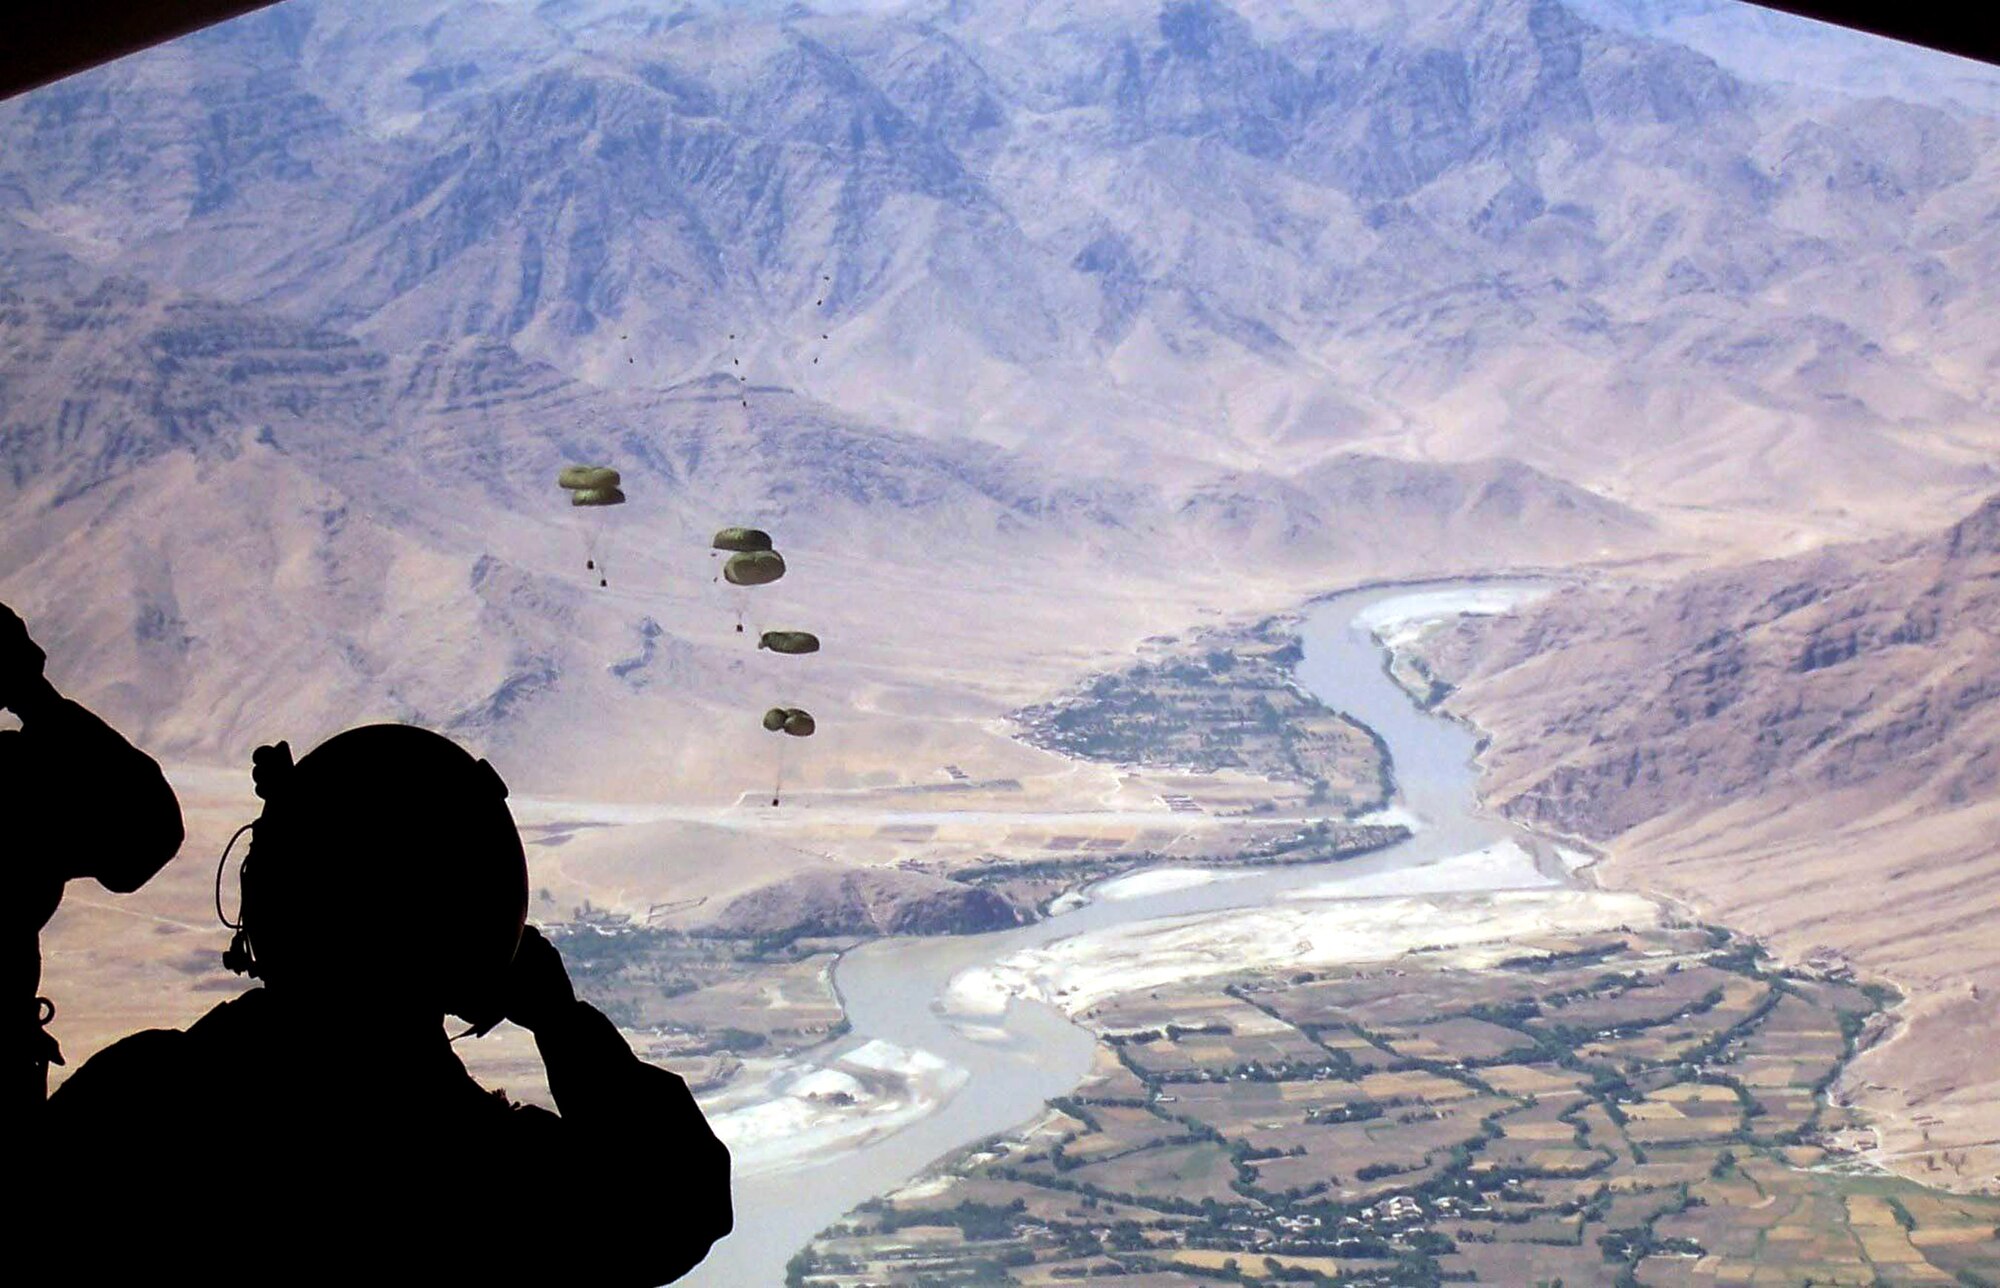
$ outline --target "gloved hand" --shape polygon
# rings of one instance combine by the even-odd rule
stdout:
[[[572,985],[557,949],[534,926],[526,926],[506,982],[505,1018],[531,1031],[560,1019],[575,1007],[576,999]]]
[[[47,655],[31,638],[22,619],[8,605],[0,604],[0,705],[21,715],[24,707],[49,696],[53,691],[42,673]]]

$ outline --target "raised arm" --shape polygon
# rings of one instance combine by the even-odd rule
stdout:
[[[576,998],[556,950],[534,927],[528,927],[516,957],[507,1018],[533,1031],[561,1117],[563,1146],[571,1177],[591,1174],[592,1154],[619,1156],[611,1171],[629,1183],[593,1187],[589,1197],[593,1228],[629,1233],[623,1246],[594,1247],[589,1251],[590,1283],[656,1286],[677,1279],[698,1264],[733,1225],[728,1150],[715,1136],[681,1077],[637,1058],[609,1018]],[[643,1169],[632,1165],[641,1149],[650,1161]]]
[[[63,698],[43,674],[44,653],[29,636],[21,618],[0,603],[0,704],[16,713],[22,724],[11,759],[23,779],[7,787],[22,815],[74,822],[73,845],[38,857],[57,866],[39,875],[58,881],[80,876],[94,877],[111,890],[125,894],[140,888],[176,854],[185,836],[179,802],[156,762],[79,704]]]

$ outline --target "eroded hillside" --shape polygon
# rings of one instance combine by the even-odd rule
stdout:
[[[1716,916],[1766,935],[1797,958],[1826,945],[1917,993],[1903,1034],[1860,1060],[1849,1091],[1902,1124],[1884,1153],[1935,1181],[1934,1166],[1963,1181],[1993,1181],[2000,1094],[1987,1054],[2000,1031],[1987,997],[2000,987],[2000,805],[2000,496],[1943,532],[1919,541],[1836,547],[1810,557],[1769,561],[1648,589],[1572,590],[1514,618],[1469,619],[1423,646],[1430,670],[1454,689],[1446,705],[1493,732],[1486,780],[1489,797],[1510,814],[1592,839],[1610,850],[1606,880],[1666,890]]]
[[[1673,24],[1598,0],[1485,0],[1327,8],[1278,0],[922,3],[818,14],[806,6],[685,5],[669,20],[625,5],[298,0],[67,81],[0,107],[0,243],[44,242],[96,265],[340,331],[393,354],[476,338],[598,385],[666,389],[736,367],[874,423],[1027,449],[1097,473],[1140,472],[1178,482],[1246,465],[1287,477],[1352,449],[1451,462],[1506,456],[1675,519],[1722,546],[1884,532],[1937,521],[1994,482],[1985,293],[2000,257],[1989,210],[1999,156],[1993,119],[1962,106],[1995,80],[1943,59],[1923,93],[1905,65],[1891,97],[1850,96],[1757,76],[1702,11],[1686,45],[1648,36]],[[1884,62],[1839,34],[1811,42],[1816,67]]]

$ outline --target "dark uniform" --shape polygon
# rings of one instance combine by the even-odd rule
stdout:
[[[577,1000],[536,1025],[535,1036],[561,1115],[485,1090],[471,1078],[439,1027],[430,1029],[421,1060],[377,1061],[365,1004],[346,1016],[301,1013],[276,990],[260,988],[217,1006],[189,1029],[141,1031],[95,1055],[49,1098],[45,1126],[62,1145],[60,1163],[47,1175],[43,1247],[65,1249],[54,1281],[139,1284],[197,1267],[205,1278],[244,1283],[658,1285],[684,1275],[732,1225],[728,1158],[680,1077],[637,1059],[608,1018]]]
[[[408,725],[370,725],[334,736],[294,766],[287,744],[258,748],[252,776],[265,803],[241,871],[242,916],[225,964],[265,981],[185,1029],[139,1032],[95,1055],[48,1100],[41,1124],[55,1143],[37,1193],[42,1248],[65,1250],[46,1279],[121,1285],[159,1282],[191,1268],[205,1279],[256,1284],[662,1285],[686,1273],[732,1225],[728,1156],[680,1077],[639,1060],[607,1017],[577,999],[557,949],[525,921],[529,888],[525,854],[497,772],[446,738]],[[444,1034],[448,1013],[483,1031],[505,1018],[533,1032],[559,1113],[514,1103],[474,1082]]]
[[[4,1094],[9,1118],[34,1111],[46,1096],[47,1064],[61,1061],[57,1045],[45,1028],[54,1006],[39,996],[41,965],[39,934],[59,905],[66,881],[91,876],[113,892],[128,893],[139,888],[173,857],[184,839],[180,805],[156,762],[79,704],[60,697],[39,674],[39,655],[11,611],[0,605],[0,631],[15,651],[25,643],[37,661],[31,678],[11,677],[0,700],[22,720],[21,729],[0,731],[0,815],[6,819],[0,873],[11,891],[0,905],[0,996],[8,1010],[4,1036],[11,1049]]]

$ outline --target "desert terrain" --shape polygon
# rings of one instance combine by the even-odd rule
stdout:
[[[690,5],[670,19],[627,5],[295,0],[0,105],[0,592],[48,648],[50,677],[163,761],[188,814],[183,855],[135,896],[74,887],[42,942],[69,1068],[135,1027],[185,1024],[244,983],[220,969],[214,862],[254,809],[250,752],[382,719],[440,728],[498,767],[529,848],[535,920],[559,936],[578,982],[647,1054],[687,1073],[760,1175],[876,1141],[952,1099],[961,1084],[921,1049],[846,1041],[834,964],[891,936],[1002,933],[1100,902],[1200,896],[1308,862],[1367,862],[1416,828],[1374,730],[1299,690],[1293,636],[1314,597],[1373,583],[1529,573],[1569,587],[1535,607],[1382,621],[1391,675],[1424,706],[1481,730],[1483,798],[1533,831],[1475,864],[1486,893],[1385,887],[1401,924],[1590,936],[1535,909],[1656,909],[1614,954],[1664,951],[1697,924],[1763,940],[1779,958],[1735,973],[1818,1009],[1811,1032],[1841,1034],[1857,990],[1786,971],[1849,972],[1883,1027],[1839,1058],[1833,1094],[1877,1134],[1846,1142],[1916,1183],[1966,1193],[2000,1183],[1995,830],[1994,611],[2000,73],[1694,0],[1387,0],[1331,9],[1283,0]],[[1759,1139],[1757,1161],[1709,1175],[1717,1202],[1844,1203],[1837,1225],[1884,1264],[1962,1241],[1968,1212],[1778,1177],[1786,1142]],[[1065,975],[1091,944],[995,966],[987,996],[1130,999],[1136,975]],[[1310,971],[1346,972],[1354,924],[1280,905],[1215,943],[1317,945]],[[719,583],[711,534],[732,523],[769,529],[790,566],[782,582],[739,592]],[[531,1042],[510,1029],[458,1047],[487,1085],[545,1100]],[[580,461],[621,469],[626,506],[571,508],[554,479]],[[357,854],[347,888],[357,918],[396,919],[396,879]],[[1606,1229],[1743,1249],[1629,1202]],[[755,649],[762,629],[812,629],[826,648],[797,659]],[[1194,969],[1209,948],[1143,936],[1124,951]],[[764,732],[771,705],[812,710],[811,739]],[[1028,1152],[1100,1131],[1092,1112],[1034,1134]],[[1642,1241],[1620,1264],[1670,1278],[1673,1247]],[[1452,978],[1425,993],[1440,1016],[1465,1002]]]
[[[1834,546],[1808,557],[1767,561],[1647,588],[1574,589],[1510,618],[1472,618],[1411,644],[1428,683],[1445,689],[1444,706],[1491,732],[1484,779],[1490,800],[1505,812],[1595,843],[1609,856],[1593,870],[1609,885],[1662,891],[1720,921],[1765,937],[1792,960],[1845,960],[1863,976],[1891,982],[1911,996],[1896,1036],[1863,1054],[1843,1080],[1840,1091],[1883,1118],[1882,1157],[1908,1176],[1990,1189],[2000,1174],[2000,1089],[1987,1053],[2000,1036],[1991,1000],[2000,984],[2000,850],[1994,843],[2000,613],[2000,497],[1939,532],[1907,541]]]

